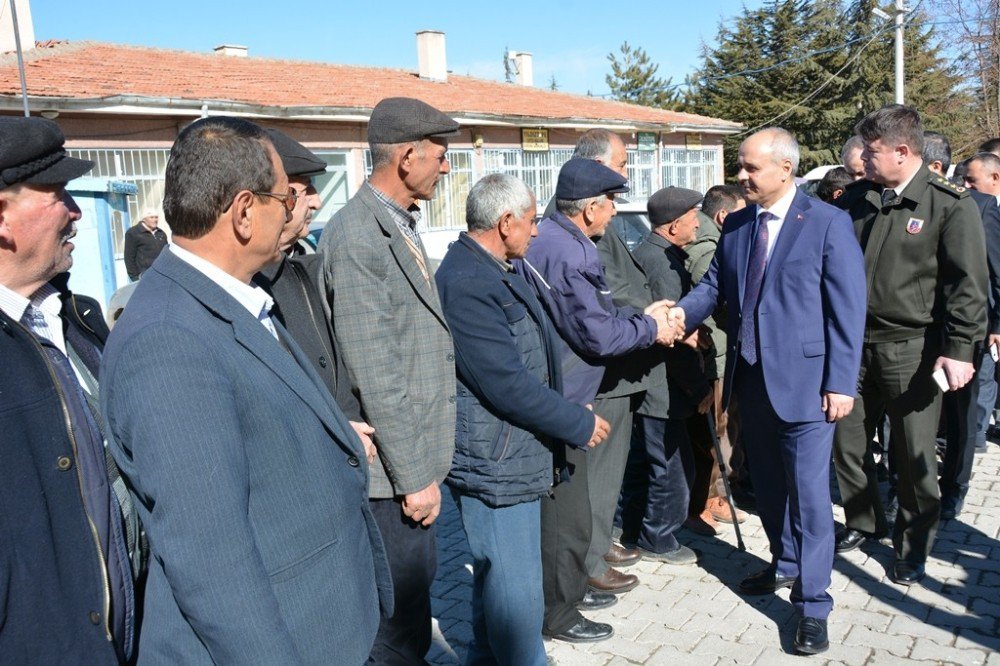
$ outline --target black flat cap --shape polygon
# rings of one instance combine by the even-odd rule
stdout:
[[[660,226],[674,221],[682,216],[690,210],[697,207],[703,201],[703,195],[696,191],[684,188],[669,186],[658,191],[651,196],[647,203],[647,210],[652,226]]]
[[[564,164],[559,173],[555,195],[557,200],[579,200],[598,196],[602,194],[612,194],[628,192],[627,179],[616,172],[594,160],[583,158],[572,158]]]
[[[459,123],[433,107],[417,99],[401,97],[393,97],[381,100],[372,111],[368,127],[368,143],[383,143],[387,144],[402,143],[433,137],[443,137],[455,135],[459,130]]]
[[[288,177],[311,177],[325,173],[327,164],[302,145],[285,134],[275,129],[268,128],[266,130],[282,162],[283,167]]]
[[[0,122],[0,190],[18,183],[47,184],[65,183],[90,171],[95,164],[91,161],[68,157],[64,148],[64,136],[58,125],[50,120],[34,117],[1,117]]]

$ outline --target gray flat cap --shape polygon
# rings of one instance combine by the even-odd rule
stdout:
[[[280,158],[287,177],[311,177],[325,173],[327,164],[302,145],[285,134],[271,127],[266,130]]]
[[[697,191],[673,186],[669,186],[658,191],[651,196],[646,204],[651,226],[658,226],[672,222],[682,216],[690,210],[697,207],[703,201],[703,196]]]
[[[421,140],[427,138],[452,136],[459,132],[459,124],[451,118],[426,103],[416,99],[401,97],[394,97],[381,100],[372,111],[368,127],[368,143],[394,144]]]

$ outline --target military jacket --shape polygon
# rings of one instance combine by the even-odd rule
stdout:
[[[941,355],[963,361],[972,361],[974,343],[985,335],[987,272],[984,234],[977,207],[964,188],[956,186],[922,166],[904,190],[883,205],[881,194],[884,186],[866,180],[853,183],[837,202],[851,214],[860,244],[864,252],[868,301],[865,342],[899,341],[923,336],[931,326],[940,329]]]

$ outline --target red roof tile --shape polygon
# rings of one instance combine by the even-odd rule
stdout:
[[[450,74],[446,83],[423,80],[414,72],[404,70],[198,53],[91,42],[46,42],[25,53],[28,96],[92,100],[114,97],[147,98],[149,105],[165,106],[165,100],[222,101],[267,107],[318,107],[367,113],[382,97],[405,96],[419,98],[450,114],[526,122],[537,119],[659,126],[678,124],[737,129],[739,124],[706,117]],[[20,86],[15,54],[0,55],[0,95],[20,96]]]

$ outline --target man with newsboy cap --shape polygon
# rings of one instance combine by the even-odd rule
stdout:
[[[420,100],[399,97],[384,99],[373,108],[368,128],[373,170],[367,182],[328,223],[320,239],[328,301],[337,347],[350,374],[351,390],[359,397],[363,417],[373,428],[378,455],[371,467],[370,504],[386,545],[395,593],[395,614],[383,620],[369,661],[381,664],[421,663],[431,644],[430,590],[437,564],[433,524],[441,509],[440,484],[450,471],[455,439],[456,391],[454,353],[450,332],[440,305],[437,290],[417,229],[422,212],[416,202],[432,199],[439,179],[451,170],[446,156],[448,137],[458,132],[459,123]]]
[[[615,213],[614,194],[628,191],[626,178],[592,159],[573,158],[561,168],[556,188],[556,212],[543,220],[524,260],[516,263],[516,268],[537,294],[560,337],[559,352],[564,370],[563,395],[574,403],[592,406],[609,359],[660,343],[672,342],[672,330],[660,303],[653,303],[643,311],[614,305],[594,239],[603,235]],[[610,625],[587,620],[579,611],[608,607],[617,601],[613,594],[588,589],[588,572],[584,563],[591,542],[592,524],[587,476],[586,449],[567,449],[566,457],[571,478],[555,486],[551,497],[543,498],[542,515],[543,583],[546,609],[543,630],[547,636],[572,642],[600,641],[614,635]]]
[[[131,659],[134,630],[134,591],[123,515],[110,480],[100,417],[97,410],[99,361],[108,331],[96,300],[72,294],[67,287],[76,224],[82,213],[66,190],[67,182],[88,172],[94,163],[66,156],[63,134],[55,123],[41,118],[1,118],[0,125],[0,406],[0,587],[0,658],[7,663],[68,663],[113,664]]]
[[[704,415],[711,405],[713,394],[701,368],[699,353],[685,343],[660,351],[654,371],[661,379],[648,388],[638,414],[622,492],[621,511],[622,531],[621,542],[628,549],[637,548],[645,559],[677,565],[695,564],[696,552],[678,542],[675,534],[689,515],[689,492],[695,471],[688,420],[694,416],[707,425]],[[685,266],[686,254],[683,249],[694,241],[699,226],[698,207],[704,197],[694,190],[671,186],[658,191],[648,200],[647,209],[652,231],[633,254],[646,275],[654,298],[677,301],[691,289],[691,277]]]

